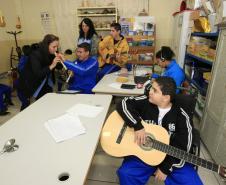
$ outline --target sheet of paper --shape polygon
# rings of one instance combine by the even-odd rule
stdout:
[[[121,83],[120,83],[114,82],[116,83],[112,83],[107,86],[109,86],[116,89],[121,89]]]
[[[73,116],[67,113],[63,115],[53,119],[49,120],[44,124],[46,128],[49,132],[56,142],[61,142],[65,140],[70,139],[74,137],[85,133],[86,132],[85,129],[80,120],[77,116]]]
[[[71,114],[74,115],[88,117],[93,118],[97,116],[103,109],[103,107],[99,106],[92,105],[82,104],[77,104],[75,105],[66,111],[66,112]]]

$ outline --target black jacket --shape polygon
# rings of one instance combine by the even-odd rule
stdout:
[[[52,62],[54,58],[54,55],[52,55],[47,52],[41,47],[36,50],[32,52],[28,59],[28,61],[25,66],[20,75],[18,85],[18,89],[28,98],[32,96],[37,89],[41,84],[44,79],[48,76],[52,76],[53,75],[50,69],[49,70],[49,66]]]
[[[122,102],[117,105],[117,110],[119,114],[120,114],[127,125],[134,128],[135,131],[143,128],[142,123],[141,125],[141,120],[143,120],[147,123],[151,123],[154,124],[158,123],[159,110],[157,106],[149,102],[148,97],[145,95],[141,96],[135,97],[127,97],[122,100]],[[188,152],[190,151],[192,142],[192,122],[188,115],[184,110],[184,109],[180,107],[175,104],[173,104],[170,110],[163,118],[162,122],[162,126],[167,130],[170,135],[170,145],[184,150]],[[183,167],[185,161],[177,159],[168,155],[167,155],[163,162],[158,166],[162,172],[168,175],[173,169],[172,167],[176,167],[178,168]]]

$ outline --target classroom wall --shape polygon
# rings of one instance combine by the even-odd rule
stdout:
[[[161,48],[162,45],[170,45],[172,41],[173,31],[173,18],[172,14],[175,12],[179,11],[181,0],[149,0],[150,4],[149,10],[149,14],[155,17],[156,21],[156,36],[157,42],[156,51]]]
[[[6,20],[6,27],[0,27],[0,73],[10,70],[10,66],[9,57],[12,45],[15,47],[14,37],[6,33],[6,31],[20,31],[15,26],[16,24],[17,16],[20,16],[22,26],[21,30],[23,31],[18,37],[19,46],[24,46],[22,45],[41,41],[44,35],[48,32],[58,35],[60,39],[63,48],[75,48],[75,44],[77,36],[76,32],[78,24],[76,21],[76,8],[81,6],[82,0],[39,0],[37,3],[37,0],[0,0],[0,9]],[[149,14],[156,17],[156,27],[157,49],[161,47],[161,45],[168,45],[171,43],[173,32],[172,24],[173,18],[171,14],[179,9],[181,0],[149,0]],[[125,16],[137,15],[142,9],[144,7],[148,10],[148,1],[134,0],[113,0],[117,7],[118,7],[120,16]],[[90,0],[91,4],[95,5],[105,5],[113,1],[111,0]],[[41,12],[48,12],[50,18],[48,22],[41,21]]]

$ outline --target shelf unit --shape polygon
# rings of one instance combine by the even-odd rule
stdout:
[[[102,36],[109,34],[109,33],[105,31],[110,31],[110,24],[113,22],[117,22],[118,12],[117,8],[114,6],[104,6],[102,7],[81,7],[77,8],[76,16],[77,20],[77,25],[78,23],[79,25],[83,18],[87,17],[91,19],[93,21],[96,31],[100,32],[98,34]],[[77,30],[77,34],[79,32],[78,28]]]
[[[197,62],[201,62],[212,66],[213,62],[200,57],[189,53],[186,53],[186,56],[184,57],[189,58],[196,60]]]
[[[127,62],[130,64],[148,65],[152,65],[154,64],[154,60],[153,60],[155,53],[155,43],[156,41],[155,36],[155,32],[154,30],[153,35],[136,35],[124,36],[127,38],[128,43],[131,43],[128,40],[128,39],[130,40],[141,41],[142,43],[142,40],[151,41],[151,45],[150,46],[146,45],[140,46],[134,46],[129,44],[129,54],[131,55],[131,59]],[[151,58],[147,60],[148,59],[142,60],[140,60],[139,57],[140,53],[142,55],[148,54],[146,53],[152,54]]]
[[[216,55],[212,70],[212,77],[210,81],[209,86],[207,93],[206,103],[205,108],[203,112],[204,113],[203,117],[201,121],[201,129],[200,133],[202,140],[210,153],[215,162],[222,165],[226,165],[226,157],[225,153],[226,139],[226,79],[226,59],[225,61],[226,55],[226,22],[225,22],[218,25],[219,29],[219,34],[217,46]]]
[[[205,79],[204,81],[203,74],[205,72],[211,72],[214,61],[211,61],[207,59],[200,57],[198,53],[196,53],[194,54],[189,52],[187,48],[187,51],[185,55],[185,60],[184,69],[186,74],[186,78],[190,84],[198,90],[199,94],[199,96],[198,97],[202,97],[200,98],[205,99],[208,87],[209,81],[208,83]],[[217,41],[218,35],[219,34],[218,32],[214,33],[208,33],[194,32],[196,33],[192,33],[191,36],[200,37],[204,37],[204,38],[212,40]],[[198,98],[197,101],[196,109],[195,110],[197,116],[201,119],[203,114],[203,110],[205,105],[205,101],[204,103]],[[198,104],[198,103],[203,105],[202,110],[199,109]]]

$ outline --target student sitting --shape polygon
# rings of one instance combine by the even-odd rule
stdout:
[[[98,59],[100,70],[98,73],[98,80],[99,80],[106,74],[107,74],[120,70],[123,66],[125,69],[128,58],[128,54],[129,48],[128,44],[126,40],[121,34],[121,25],[118,23],[112,23],[111,26],[111,30],[110,35],[105,37],[99,44],[99,55]]]
[[[24,45],[22,48],[23,54],[20,59],[18,65],[18,70],[20,74],[24,68],[24,67],[28,60],[28,56],[30,55],[31,51],[31,46],[29,45]]]
[[[92,89],[96,84],[96,77],[98,69],[98,63],[95,57],[90,57],[90,44],[86,43],[83,43],[77,46],[79,47],[76,50],[77,59],[73,62],[67,60],[63,62],[69,70],[73,73],[72,77],[70,78],[69,85],[69,90],[78,90],[82,93],[88,94],[92,93]],[[63,60],[64,60],[64,56],[61,56]]]
[[[9,85],[0,84],[0,116],[3,115],[5,115],[9,113],[8,111],[7,113],[7,105],[10,104],[8,105],[13,105],[11,98],[11,87],[7,86]]]
[[[97,57],[98,51],[98,46],[99,40],[100,40],[98,35],[96,31],[93,23],[91,19],[87,18],[84,18],[79,25],[79,37],[77,43],[77,45],[79,45],[85,42],[86,43],[90,44],[91,49],[90,54],[90,56],[94,56]]]
[[[173,78],[175,80],[177,88],[178,86],[179,88],[184,81],[185,79],[185,74],[183,70],[177,63],[175,59],[173,59],[174,55],[175,55],[173,51],[172,51],[170,47],[164,46],[156,53],[156,57],[157,63],[161,68],[165,69],[161,76],[165,76]],[[152,74],[151,78],[156,78],[160,76],[161,75],[156,74]],[[177,94],[179,92],[178,88],[177,90]]]
[[[146,123],[155,124],[164,127],[168,132],[170,136],[170,145],[189,152],[191,150],[192,138],[192,127],[193,129],[192,121],[186,111],[173,102],[176,90],[176,85],[174,80],[169,77],[159,77],[154,80],[148,96],[145,95],[137,97],[124,98],[121,103],[117,105],[117,110],[127,125],[134,128],[134,141],[139,145],[145,144],[146,140],[146,132],[141,122],[143,119]],[[145,185],[148,181],[149,177],[155,174],[155,180],[164,181],[166,185],[203,185],[193,165],[189,164],[182,160],[177,159],[168,155],[165,158],[158,166],[152,166],[145,163],[135,156],[129,156],[125,158],[121,166],[118,170],[118,174],[121,185]]]

